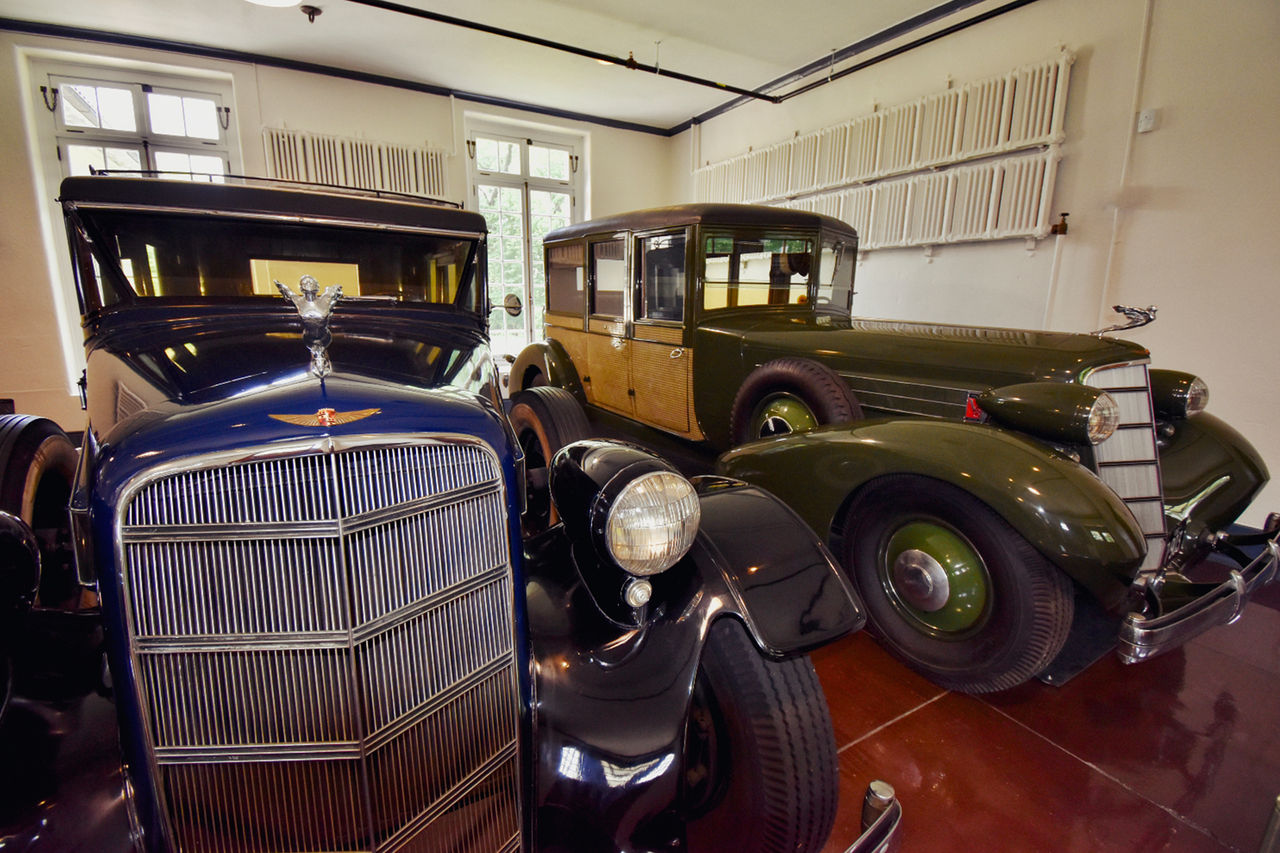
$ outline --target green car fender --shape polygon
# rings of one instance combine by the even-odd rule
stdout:
[[[763,486],[784,500],[830,544],[843,525],[845,511],[861,491],[885,475],[909,474],[945,482],[968,492],[1000,516],[1051,562],[1092,592],[1106,608],[1119,607],[1147,547],[1137,522],[1123,501],[1090,471],[1073,460],[1015,432],[988,425],[948,421],[876,419],[746,444],[719,457],[718,472]]]
[[[1186,516],[1193,534],[1205,529],[1215,531],[1231,523],[1246,509],[1269,480],[1268,468],[1252,444],[1230,425],[1206,412],[1168,423],[1160,448],[1161,475],[1165,502],[1172,511]]]
[[[517,356],[510,371],[510,392],[514,393],[530,386],[533,376],[540,373],[544,378],[546,384],[563,388],[571,392],[581,405],[586,403],[585,393],[573,362],[562,345],[553,339],[533,343],[525,347]]]

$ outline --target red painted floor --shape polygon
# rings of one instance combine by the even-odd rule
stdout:
[[[894,785],[904,809],[901,851],[938,853],[982,851],[1197,852],[1257,851],[1280,791],[1280,591],[1274,586],[1249,605],[1240,623],[1217,629],[1160,658],[1127,667],[1110,654],[1060,688],[1033,682],[1007,692],[977,697],[944,691],[898,664],[865,631],[816,652],[813,659],[827,694],[840,753],[841,807],[826,852],[840,853],[857,835],[862,795],[868,782],[879,777]]]

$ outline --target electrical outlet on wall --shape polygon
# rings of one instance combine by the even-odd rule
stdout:
[[[1152,108],[1140,111],[1137,118],[1137,133],[1146,133],[1154,130],[1158,127],[1160,114],[1160,110]]]

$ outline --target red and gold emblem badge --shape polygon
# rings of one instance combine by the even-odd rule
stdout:
[[[321,427],[328,427],[348,424],[368,417],[381,412],[378,408],[339,412],[332,408],[322,408],[313,414],[298,415],[292,414],[270,414],[269,417],[284,422],[300,426]]]

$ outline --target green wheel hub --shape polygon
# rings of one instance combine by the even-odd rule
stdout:
[[[879,567],[881,582],[895,608],[919,631],[931,637],[960,636],[980,625],[987,611],[991,593],[991,578],[981,557],[971,543],[957,531],[940,523],[931,521],[912,521],[898,527],[886,541]]]
[[[789,393],[777,393],[768,396],[757,406],[751,421],[751,436],[757,438],[767,438],[810,430],[819,426],[817,418],[812,411],[803,401]]]

